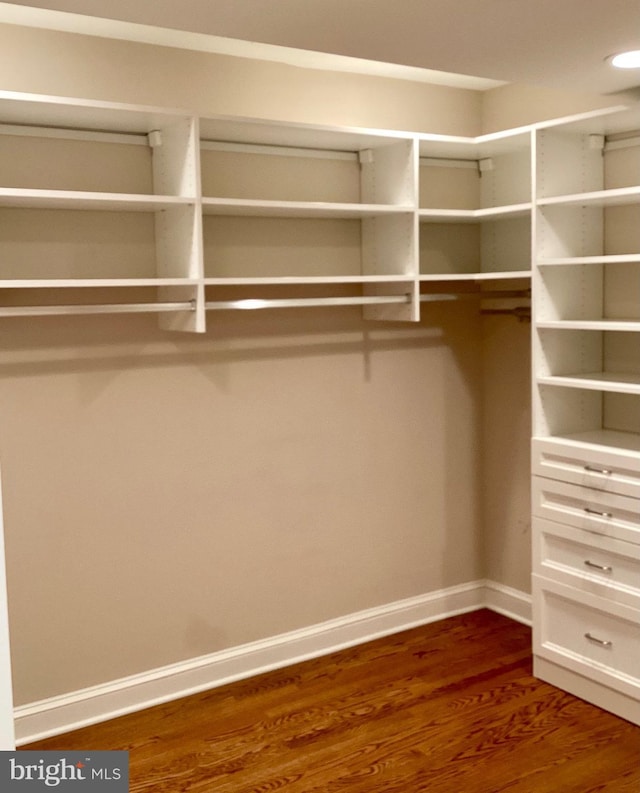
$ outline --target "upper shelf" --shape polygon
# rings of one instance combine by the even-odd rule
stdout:
[[[631,205],[640,203],[640,186],[618,188],[542,198],[538,199],[537,204],[541,207],[562,205],[567,206],[572,205],[601,207],[623,205]]]
[[[521,203],[512,205],[474,209],[434,209],[428,208],[419,210],[419,218],[421,222],[427,222],[474,223],[518,217],[526,217],[531,213],[532,203]]]
[[[105,131],[135,135],[144,135],[177,121],[188,118],[190,114],[184,111],[107,102],[39,95],[20,92],[0,91],[1,120],[4,125],[28,125],[36,127],[51,127],[63,130],[80,130],[100,132]]]
[[[634,254],[609,254],[571,257],[539,258],[537,262],[538,266],[543,267],[585,265],[632,263],[640,262],[640,253]]]
[[[188,197],[110,193],[62,190],[30,189],[0,187],[0,206],[16,208],[55,209],[72,209],[151,212],[172,208],[176,206],[193,205],[197,199]]]
[[[394,214],[405,214],[413,211],[412,205],[369,204],[263,200],[220,198],[202,198],[203,214],[213,215],[305,218],[363,218]]]

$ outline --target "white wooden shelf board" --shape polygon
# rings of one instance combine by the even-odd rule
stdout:
[[[2,123],[24,125],[43,126],[82,130],[107,131],[140,134],[144,134],[178,120],[188,118],[190,114],[185,111],[116,103],[39,95],[8,91],[0,91],[0,100],[2,104]]]
[[[594,445],[601,446],[613,449],[617,451],[623,450],[640,453],[640,434],[604,429],[595,430],[578,433],[574,433],[561,436],[550,436],[551,438],[581,449],[587,449]]]
[[[633,253],[631,254],[618,254],[576,257],[554,258],[542,258],[537,261],[537,265],[541,267],[552,266],[565,266],[591,264],[598,264],[633,263],[640,262],[640,253]]]
[[[352,276],[318,276],[304,277],[288,276],[280,277],[276,276],[258,277],[210,277],[204,278],[203,283],[209,286],[248,286],[271,285],[303,285],[362,284],[391,283],[410,284],[415,281],[414,276],[390,275],[369,275],[361,276],[356,275]]]
[[[420,222],[428,222],[475,223],[486,221],[496,221],[516,217],[526,217],[531,211],[533,205],[529,203],[496,207],[490,207],[478,209],[444,209],[424,208],[419,210],[419,216]]]
[[[337,127],[291,122],[283,123],[257,119],[219,116],[200,119],[200,137],[203,142],[227,142],[253,145],[321,149],[332,151],[359,151],[386,145],[391,143],[415,138],[414,133],[343,127]]]
[[[640,203],[640,186],[635,186],[567,195],[548,197],[538,199],[537,204],[541,208],[549,206],[562,206],[569,205],[605,207],[605,206],[628,205]]]
[[[94,278],[72,279],[0,279],[0,289],[38,289],[61,288],[109,288],[114,287],[119,288],[173,286],[195,286],[202,282],[197,279],[169,278]]]
[[[478,160],[513,152],[525,150],[529,147],[531,139],[530,129],[519,128],[488,134],[476,137],[441,136],[437,135],[419,134],[418,139],[420,156],[447,159],[459,159]]]
[[[235,199],[202,198],[203,214],[210,215],[296,218],[331,218],[354,219],[387,215],[407,214],[413,211],[413,207],[406,205],[399,206],[393,205],[361,204],[314,202],[280,201],[270,201]]]
[[[640,394],[640,374],[635,374],[600,372],[570,375],[538,376],[537,382],[542,385],[560,386],[591,390],[605,391],[617,393]]]
[[[519,270],[517,271],[502,271],[466,273],[449,273],[427,274],[420,274],[419,279],[422,282],[461,281],[478,282],[484,281],[507,280],[519,280],[524,279],[529,280],[532,273],[528,270]]]
[[[606,319],[602,320],[538,320],[535,327],[547,329],[570,330],[620,331],[636,332],[640,332],[640,319],[632,320],[613,320]]]
[[[0,188],[0,206],[16,208],[56,209],[79,210],[97,210],[153,212],[171,208],[176,206],[193,205],[197,199],[189,197],[146,195],[78,191],[35,189],[6,188]]]
[[[589,134],[610,135],[638,129],[640,125],[640,111],[635,102],[631,105],[619,105],[574,115],[536,123],[534,127],[539,130],[561,128],[563,132],[575,134]]]

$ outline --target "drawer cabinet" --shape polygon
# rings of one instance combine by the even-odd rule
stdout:
[[[534,517],[534,533],[537,539],[534,549],[533,565],[536,575],[547,577],[589,593],[640,609],[640,545],[610,538],[570,526]],[[640,668],[640,657],[637,664]]]
[[[587,449],[584,445],[561,442],[555,439],[544,438],[534,438],[532,444],[532,474],[625,496],[640,498],[640,456],[636,452],[625,450],[610,451],[593,447]]]
[[[640,610],[612,603],[608,600],[534,575],[534,601],[536,612],[534,619],[534,651],[542,657],[607,686],[634,699],[640,698]],[[640,722],[640,701],[636,701],[633,711]]]
[[[587,449],[555,441],[535,439],[533,445],[532,478],[534,672],[540,677],[640,725],[640,459],[613,451]]]
[[[640,543],[640,500],[563,482],[534,476],[532,488],[533,512],[534,516],[545,518],[577,527],[589,531],[629,542]]]

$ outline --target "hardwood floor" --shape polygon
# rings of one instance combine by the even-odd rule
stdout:
[[[132,793],[271,793],[282,790],[288,793],[482,793],[638,793],[640,789],[640,729],[531,677],[530,629],[486,610],[435,623],[327,656],[24,747],[30,749],[129,749]]]

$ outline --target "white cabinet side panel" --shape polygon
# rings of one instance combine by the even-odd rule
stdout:
[[[0,751],[9,751],[15,748],[12,683],[7,600],[6,575],[4,543],[4,530],[2,512],[2,495],[0,486]]]

